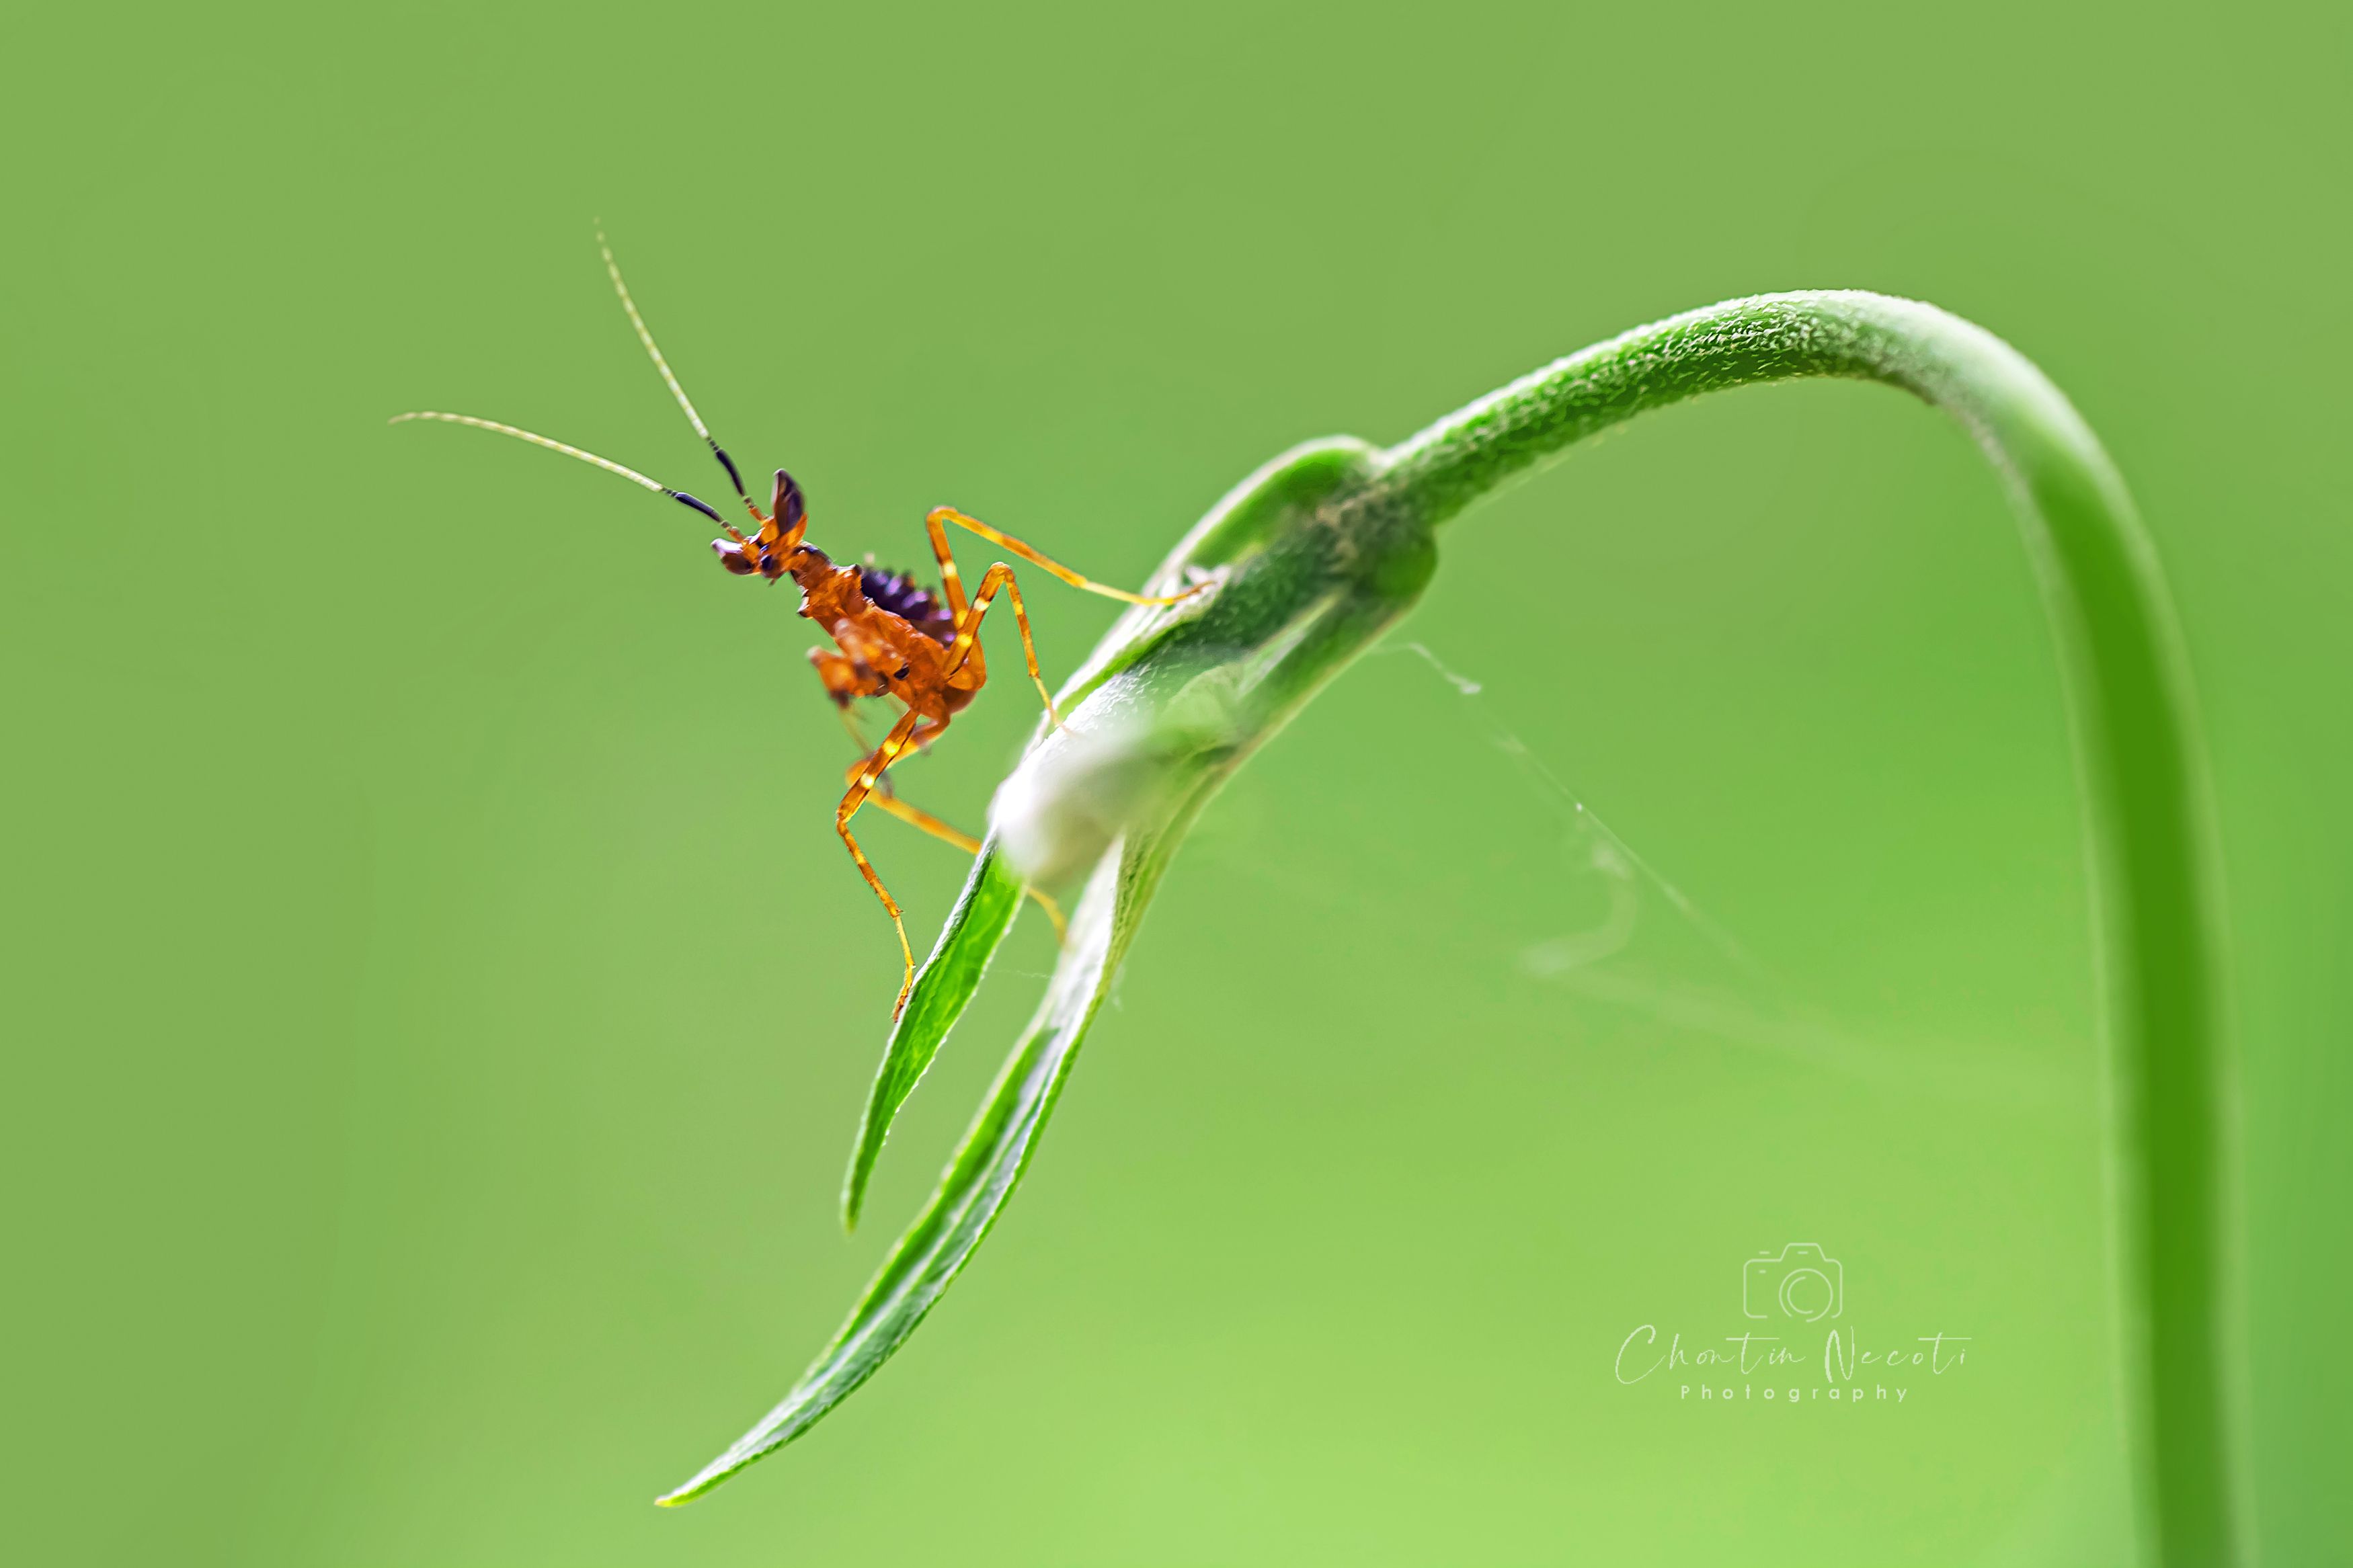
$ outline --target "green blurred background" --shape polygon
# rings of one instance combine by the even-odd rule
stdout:
[[[2120,7],[1720,9],[426,5],[393,8],[86,6],[9,21],[0,633],[6,639],[12,1558],[201,1563],[2112,1563],[2123,1551],[2085,896],[2053,656],[1996,483],[1957,430],[1884,389],[1828,384],[1740,393],[1649,418],[1461,521],[1409,638],[1482,689],[1467,697],[1409,651],[1367,658],[1237,780],[1182,854],[1020,1196],[965,1279],[894,1365],[805,1442],[690,1510],[649,1508],[784,1391],[920,1200],[1051,962],[1042,921],[1026,921],[888,1152],[865,1235],[842,1240],[833,1202],[898,971],[888,929],[829,830],[848,746],[805,667],[789,599],[721,574],[693,519],[580,467],[470,432],[383,424],[413,406],[512,418],[710,493],[716,478],[637,350],[594,257],[601,216],[676,366],[745,467],[790,463],[834,552],[919,562],[923,510],[952,500],[1113,582],[1133,583],[1230,482],[1294,440],[1342,430],[1388,441],[1548,357],[1677,309],[1765,289],[1857,285],[1933,300],[2010,338],[2073,396],[2130,478],[2177,584],[2210,724],[2230,867],[2243,1037],[2257,1502],[2274,1562],[2331,1561],[2346,1541],[2347,936],[2350,539],[2343,526],[2346,29],[2340,10],[2165,18]],[[1838,1257],[1865,1335],[1970,1334],[1971,1362],[1894,1411],[1696,1406],[1610,1373],[1627,1331],[1738,1332],[1740,1259],[1798,1239]],[[902,788],[971,826],[1035,710],[1004,680]],[[957,856],[879,818],[867,838],[924,944],[961,878]],[[1071,670],[1114,608],[1042,582],[1030,595],[1050,672]]]

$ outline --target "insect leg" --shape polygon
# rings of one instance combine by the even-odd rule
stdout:
[[[860,729],[852,705],[857,698],[886,695],[888,686],[857,662],[831,649],[811,648],[807,655],[815,671],[831,699],[861,762],[874,750]],[[887,781],[881,789],[887,793]]]
[[[970,855],[977,855],[981,848],[980,841],[893,795],[889,780],[886,776],[868,799],[870,805]],[[1031,886],[1027,894],[1039,905],[1054,927],[1058,942],[1067,938],[1067,923],[1056,900]],[[863,764],[862,761],[849,769],[846,777],[853,782]]]
[[[847,703],[837,708],[844,728],[852,742],[860,762],[851,764],[850,776],[854,775],[867,755],[871,754],[871,749],[859,725],[855,712]],[[889,788],[887,781],[880,788],[887,795]]]
[[[943,590],[953,619],[960,624],[965,616],[968,602],[944,525],[944,517],[949,514],[948,509],[937,509],[926,516],[926,529],[936,563],[942,574]]]
[[[970,657],[981,624],[999,587],[1003,589],[1012,605],[1030,677],[1044,703],[1050,726],[1060,728],[1060,722],[1051,694],[1043,682],[1022,597],[1008,563],[995,563],[984,575],[967,613],[960,618],[958,628],[948,647],[939,676],[944,684],[954,677]]]
[[[863,663],[830,649],[820,647],[809,649],[807,657],[828,696],[846,712],[850,702],[859,698],[886,695],[887,688]],[[861,754],[870,749],[860,744]]]
[[[850,820],[873,791],[883,773],[908,746],[921,716],[912,709],[893,727],[876,752],[857,769],[849,791],[837,810],[837,829],[862,876],[878,896],[892,919],[902,952],[903,979],[893,1010],[893,1023],[903,1009],[913,983],[914,966],[900,909],[880,879],[849,828]]]
[[[950,521],[1007,549],[1076,588],[1128,603],[1145,605],[1172,605],[1192,596],[1207,584],[1198,584],[1177,595],[1159,597],[1141,595],[1093,581],[1042,554],[1032,547],[952,508],[941,507],[929,513],[926,520],[936,540],[943,537],[939,525]],[[936,548],[946,569],[946,554],[944,543]]]

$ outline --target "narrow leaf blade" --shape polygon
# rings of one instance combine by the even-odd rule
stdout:
[[[1024,885],[992,843],[984,847],[891,1036],[870,1094],[844,1184],[842,1207],[845,1229],[855,1229],[873,1170],[896,1112],[920,1079],[981,982],[990,958],[1009,930],[1022,900]]]
[[[1116,846],[1103,858],[1070,923],[1069,936],[1040,1009],[1015,1047],[927,1206],[898,1242],[832,1342],[785,1398],[738,1441],[683,1485],[656,1500],[666,1507],[691,1501],[807,1430],[869,1378],[912,1333],[981,1243],[1022,1175],[1103,995],[1133,920],[1122,917],[1134,881],[1121,879],[1123,847]],[[976,913],[965,941],[979,942],[990,930]]]

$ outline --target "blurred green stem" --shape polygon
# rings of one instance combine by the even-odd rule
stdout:
[[[1396,447],[1359,504],[1398,509],[1434,526],[1544,458],[1636,414],[1715,389],[1804,377],[1860,377],[1902,387],[1959,420],[2000,473],[2019,517],[2062,654],[2093,864],[2112,1133],[2113,1232],[2124,1324],[2123,1381],[2146,1557],[2172,1568],[2207,1568],[2247,1560],[2232,1313],[2231,1082],[2227,1073],[2221,891],[2205,772],[2189,680],[2169,594],[2123,482],[2085,423],[2034,365],[1987,331],[1927,305],[1857,292],[1809,292],[1725,302],[1634,331],[1540,369]]]

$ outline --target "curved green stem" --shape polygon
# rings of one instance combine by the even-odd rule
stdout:
[[[1428,428],[1387,454],[1381,476],[1358,502],[1439,523],[1531,465],[1635,414],[1719,388],[1803,377],[1869,378],[1906,389],[1960,421],[2002,476],[2034,562],[2063,658],[2093,861],[2110,1096],[2115,1241],[2123,1289],[2125,1386],[2141,1517],[2152,1560],[2178,1568],[2243,1562],[2244,1500],[2235,1446],[2240,1404],[2231,1342],[2230,1080],[2226,1071],[2221,891],[2192,693],[2170,597],[2123,482],[2084,420],[2032,363],[1987,331],[1930,306],[1862,292],[1806,292],[1725,302],[1634,331],[1543,368]]]
[[[1066,725],[1040,731],[992,803],[990,836],[885,1052],[845,1182],[845,1216],[853,1218],[894,1116],[965,1007],[1031,880],[1086,879],[1050,985],[934,1192],[828,1345],[781,1402],[664,1503],[697,1498],[813,1427],[902,1346],[970,1260],[1014,1193],[1155,889],[1189,826],[1234,771],[1413,605],[1437,566],[1436,526],[1518,473],[1632,415],[1717,388],[1813,375],[1877,379],[1905,388],[1961,420],[1998,468],[2021,516],[2063,653],[2092,850],[2106,1050],[2126,1423],[2146,1556],[2170,1568],[2212,1568],[2246,1560],[2237,1384],[2226,1315],[2232,1273],[2219,879],[2189,679],[2164,581],[2121,481],[2082,419],[2031,363],[1985,331],[1926,305],[1861,293],[1805,293],[1729,301],[1638,330],[1539,370],[1386,452],[1345,437],[1309,444],[1273,459],[1228,494],[1168,555],[1150,590],[1214,584],[1179,605],[1132,608],[1056,698]]]

